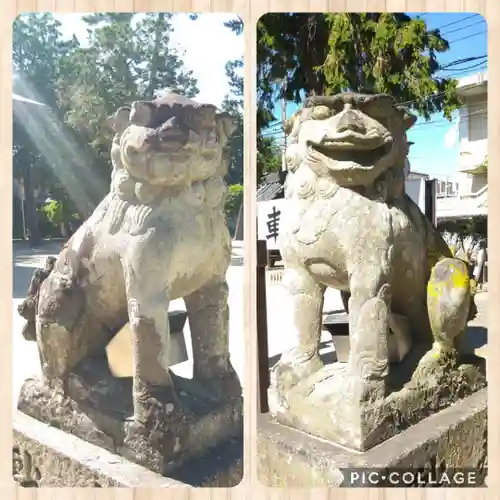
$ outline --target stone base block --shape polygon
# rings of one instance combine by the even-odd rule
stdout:
[[[469,468],[478,470],[485,474],[487,459],[487,391],[484,389],[423,420],[388,440],[364,452],[353,451],[276,422],[268,415],[261,415],[258,424],[258,476],[261,483],[267,486],[284,488],[293,487],[305,488],[344,485],[342,469],[419,469],[427,471],[438,471],[455,468]]]
[[[204,457],[218,447],[232,441],[241,442],[243,430],[241,391],[231,393],[228,389],[226,396],[216,395],[197,381],[172,375],[177,396],[182,408],[183,419],[178,420],[175,426],[157,430],[152,434],[137,432],[131,436],[130,429],[134,428],[133,418],[132,382],[131,378],[116,378],[111,375],[106,361],[101,359],[89,359],[69,376],[62,391],[47,387],[39,379],[30,379],[25,382],[20,392],[17,409],[31,417],[126,459],[139,464],[161,475],[172,477],[190,460]],[[234,389],[239,383],[229,384]]]
[[[101,487],[168,488],[207,487],[215,486],[230,487],[236,486],[243,477],[241,439],[228,442],[212,450],[208,456],[198,458],[187,462],[175,472],[173,477],[165,477],[146,468],[76,437],[30,417],[17,411],[13,424],[13,475],[17,483],[24,487]]]
[[[130,461],[37,420],[21,412],[16,412],[13,424],[13,474],[16,481],[23,487],[135,487],[158,488],[189,487],[185,483],[164,477]]]
[[[407,357],[400,363],[393,366],[384,384],[365,382],[350,374],[346,363],[334,363],[323,366],[285,392],[281,392],[278,386],[272,385],[268,392],[270,411],[278,422],[309,434],[323,438],[356,451],[365,451],[389,439],[413,425],[472,394],[486,387],[485,360],[473,355],[464,355],[458,360],[446,353],[425,350],[425,346],[416,346]],[[276,365],[284,374],[287,367]]]

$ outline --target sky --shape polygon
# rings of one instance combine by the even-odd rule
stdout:
[[[224,22],[235,17],[234,14],[215,13],[211,14],[200,14],[197,20],[193,21],[185,14],[177,14],[172,20],[174,31],[171,36],[171,44],[184,55],[183,59],[185,68],[193,71],[200,92],[196,98],[199,102],[206,102],[219,106],[229,91],[227,78],[225,74],[225,65],[227,61],[242,58],[244,51],[243,36],[238,36],[223,25]],[[83,13],[74,13],[70,14],[53,14],[62,24],[60,30],[64,36],[70,38],[74,33],[82,45],[87,37],[87,25],[80,20]]]
[[[451,124],[442,114],[435,114],[427,123],[425,119],[419,119],[412,129],[408,133],[408,139],[416,144],[411,146],[409,157],[412,171],[427,173],[439,178],[445,178],[454,174],[459,157],[458,140],[452,148],[444,141],[447,134],[451,134],[454,127],[457,113],[454,113]],[[450,48],[447,52],[438,55],[438,62],[442,65],[464,58],[487,55],[487,25],[485,19],[478,14],[470,13],[425,13],[421,16],[426,22],[428,29],[441,28],[441,33],[450,43]],[[458,79],[480,72],[487,71],[487,59],[475,61],[453,66],[453,71],[439,72],[438,76],[452,76]],[[296,110],[298,106],[293,103],[287,103],[287,117],[291,116]],[[277,102],[274,112],[275,116],[281,116],[281,104]],[[270,127],[270,131],[279,130],[279,126]],[[420,14],[408,13],[412,18]]]

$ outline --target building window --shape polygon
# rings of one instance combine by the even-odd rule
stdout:
[[[468,120],[469,126],[469,141],[479,141],[487,139],[487,102],[480,102],[475,104],[471,104],[468,108],[469,112]]]
[[[457,195],[458,191],[458,183],[450,181],[436,181],[436,196],[439,198],[453,197]]]

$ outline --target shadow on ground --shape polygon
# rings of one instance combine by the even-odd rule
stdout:
[[[488,332],[486,327],[480,326],[468,326],[465,341],[465,346],[470,349],[478,349],[484,346],[488,343]]]
[[[320,355],[321,360],[326,364],[330,364],[337,361],[337,357],[335,351],[333,351],[333,345],[332,341],[325,341],[320,343]],[[269,367],[270,369],[278,362],[281,357],[282,353],[274,355],[269,358]],[[327,352],[321,352],[321,351],[327,350]]]
[[[488,333],[487,328],[480,326],[468,326],[464,342],[467,351],[473,351],[487,345],[488,341]],[[337,357],[335,351],[332,350],[332,341],[325,341],[320,343],[320,355],[322,361],[326,364],[330,364],[337,361]],[[280,353],[269,357],[269,368],[271,369],[279,360],[282,354]],[[321,351],[327,350],[327,352],[321,352]]]

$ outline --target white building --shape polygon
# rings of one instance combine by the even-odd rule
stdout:
[[[461,218],[479,215],[487,215],[487,196],[488,192],[487,179],[487,171],[485,164],[487,157],[487,98],[488,84],[487,72],[465,77],[459,80],[458,93],[463,105],[459,110],[458,127],[458,137],[460,152],[460,156],[456,171],[449,179],[437,181],[437,194],[438,198],[436,206],[438,219],[447,218]]]

